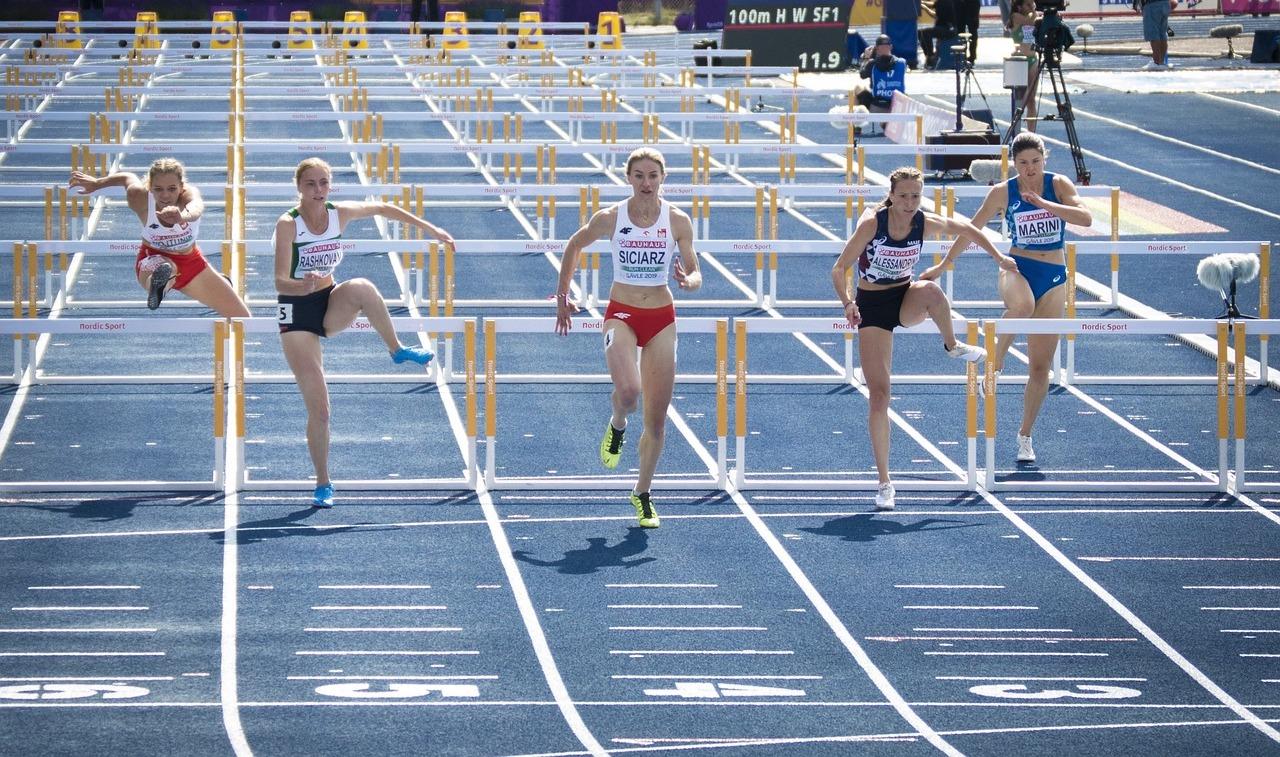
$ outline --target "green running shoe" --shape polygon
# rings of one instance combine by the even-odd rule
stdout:
[[[616,468],[619,462],[624,441],[625,429],[621,430],[615,429],[609,420],[606,427],[606,431],[600,445],[600,458],[603,465],[610,469]]]
[[[658,528],[660,525],[660,519],[651,501],[649,492],[643,493],[632,493],[630,496],[631,503],[635,509],[639,522],[640,526],[646,528]]]

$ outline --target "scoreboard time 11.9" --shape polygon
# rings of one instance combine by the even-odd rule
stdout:
[[[764,66],[795,66],[804,71],[839,71],[847,66],[847,36],[852,0],[836,0],[828,2],[806,2],[802,0],[728,0],[722,44],[725,49],[748,49],[752,51],[752,64]]]

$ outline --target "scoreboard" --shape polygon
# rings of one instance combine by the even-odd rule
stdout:
[[[803,71],[838,71],[848,66],[847,37],[852,0],[832,0],[825,2],[810,0],[729,0],[723,30],[723,47],[727,49],[748,49],[752,51],[752,64],[764,66],[796,66]]]

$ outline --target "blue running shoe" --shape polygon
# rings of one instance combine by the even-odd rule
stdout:
[[[392,356],[393,361],[398,364],[408,362],[412,362],[424,366],[428,365],[434,357],[434,353],[430,350],[424,347],[401,347]]]
[[[331,508],[334,504],[334,489],[331,483],[315,487],[313,499],[313,507],[318,508]]]

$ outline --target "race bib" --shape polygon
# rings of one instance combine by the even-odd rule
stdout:
[[[293,303],[278,303],[277,308],[277,320],[280,325],[291,325],[293,322]]]
[[[1018,211],[1013,214],[1014,225],[1019,246],[1034,245],[1047,245],[1061,243],[1063,235],[1062,219],[1047,210],[1039,208],[1033,208],[1026,211]]]

